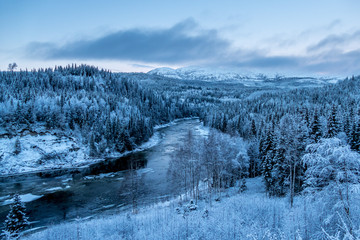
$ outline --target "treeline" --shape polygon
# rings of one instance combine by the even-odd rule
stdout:
[[[165,123],[177,118],[188,117],[192,114],[187,105],[178,99],[171,99],[164,95],[143,87],[138,83],[125,75],[112,73],[106,70],[100,70],[95,67],[86,65],[70,66],[34,70],[6,71],[0,73],[0,125],[9,134],[15,136],[18,131],[25,128],[35,130],[39,127],[44,126],[48,129],[59,130],[80,138],[84,144],[88,145],[91,156],[99,156],[112,151],[124,152],[132,149],[149,138],[152,134],[154,125]]]

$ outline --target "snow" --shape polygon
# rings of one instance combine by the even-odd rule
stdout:
[[[112,173],[103,173],[96,175],[89,175],[84,177],[85,180],[90,180],[99,179],[110,178],[115,176],[115,173],[111,172]]]
[[[211,128],[204,126],[202,123],[201,125],[196,127],[194,130],[195,132],[201,136],[205,137],[209,135],[210,129]]]
[[[324,222],[324,213],[327,211],[323,199],[313,199],[302,196],[296,196],[294,206],[291,208],[287,197],[283,198],[274,197],[270,198],[266,196],[262,177],[247,179],[248,190],[239,194],[237,188],[231,188],[222,193],[221,201],[212,201],[211,205],[206,199],[200,200],[196,203],[196,209],[194,209],[195,204],[190,204],[190,199],[184,200],[174,199],[138,209],[137,213],[132,213],[130,209],[117,214],[82,218],[77,218],[68,223],[52,226],[47,229],[23,237],[27,240],[48,239],[56,239],[60,240],[75,239],[80,235],[82,239],[91,239],[95,240],[106,239],[211,239],[317,239],[323,239],[324,232],[328,227]],[[359,201],[354,201],[354,214],[359,214]],[[97,210],[122,207],[122,205],[116,206],[111,204],[104,206]],[[192,207],[192,211],[186,210]]]
[[[55,192],[60,190],[64,190],[63,189],[62,187],[54,187],[52,188],[47,189],[44,191],[49,192]]]
[[[164,128],[176,125],[177,124],[182,121],[186,120],[190,120],[199,119],[198,117],[190,117],[186,118],[182,118],[176,119],[175,120],[168,123],[154,126],[154,130],[158,130]]]
[[[22,195],[19,195],[22,202],[26,203],[29,202],[36,200],[42,197],[44,195],[34,195],[30,193]],[[13,203],[13,199],[11,198],[12,199],[8,199],[2,202],[0,205],[5,206],[3,205],[8,205]]]
[[[88,161],[88,157],[85,153],[83,148],[72,138],[61,136],[56,136],[50,133],[46,133],[43,135],[25,135],[18,138],[21,145],[21,151],[18,155],[14,154],[14,149],[16,138],[0,138],[0,155],[4,155],[0,165],[0,174],[2,175],[47,170],[59,168],[68,168],[82,165]]]

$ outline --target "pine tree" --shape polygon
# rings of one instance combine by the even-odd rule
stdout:
[[[274,162],[273,163],[274,154],[274,150],[275,146],[274,141],[274,136],[273,129],[272,129],[267,132],[265,139],[262,145],[262,152],[261,150],[262,158],[262,162],[263,174],[266,187],[266,189],[271,195],[272,184],[273,186],[273,180],[272,175],[271,173],[273,168]]]
[[[19,239],[20,235],[20,232],[26,228],[29,225],[28,218],[25,213],[26,211],[24,204],[22,203],[19,195],[15,194],[13,198],[14,202],[12,205],[10,210],[4,223],[4,227],[3,234],[5,236],[10,237],[10,239]]]
[[[275,150],[274,159],[274,165],[272,171],[273,180],[272,193],[277,196],[281,196],[285,195],[287,189],[286,188],[286,181],[289,176],[289,167],[286,162],[286,158],[285,153],[286,155],[286,150],[279,144],[278,144]]]
[[[346,134],[348,143],[352,142],[351,141],[352,131],[352,126],[351,115],[349,114],[347,115],[346,115],[344,123],[344,131]]]
[[[255,121],[256,120],[252,119],[251,126],[251,128],[250,133],[252,137],[256,137],[257,135],[257,133]]]
[[[310,137],[316,142],[318,142],[322,135],[320,127],[320,123],[319,121],[318,114],[319,113],[315,112],[314,117],[314,119],[312,123],[311,128]]]
[[[350,143],[351,149],[356,150],[354,151],[360,152],[360,120],[357,124],[355,123],[354,122],[353,127],[351,139]]]
[[[332,108],[332,110],[329,116],[327,125],[328,133],[327,131],[327,136],[328,138],[332,138],[336,136],[339,131],[339,123],[337,119],[337,110],[335,105],[333,105]]]

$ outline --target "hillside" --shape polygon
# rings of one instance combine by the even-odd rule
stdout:
[[[132,79],[90,66],[84,65],[79,66],[74,65],[52,69],[42,69],[30,71],[8,72],[0,72],[0,160],[0,174],[10,174],[31,171],[35,169],[46,169],[78,166],[87,162],[96,161],[107,156],[111,156],[135,149],[136,147],[149,140],[153,133],[154,126],[160,124],[167,123],[175,119],[190,116],[189,112],[183,103],[156,92],[148,88],[144,88]]]

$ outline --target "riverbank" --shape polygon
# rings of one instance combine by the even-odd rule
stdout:
[[[28,174],[45,174],[60,175],[73,172],[79,169],[86,168],[93,164],[98,163],[110,158],[119,158],[135,152],[143,151],[157,145],[162,140],[157,130],[174,125],[182,121],[195,119],[199,118],[184,118],[182,119],[177,119],[169,123],[155,126],[153,135],[150,139],[133,150],[120,153],[109,153],[106,157],[98,158],[89,157],[88,151],[88,147],[82,144],[72,137],[69,137],[62,134],[48,132],[39,134],[35,134],[31,133],[23,135],[18,138],[0,138],[0,178],[5,178]],[[18,139],[20,146],[20,152],[16,153],[15,145]]]
[[[349,235],[342,236],[340,232],[331,231],[332,227],[327,216],[339,219],[339,224],[343,224],[344,229],[348,227],[339,213],[329,216],[329,202],[314,195],[297,195],[292,208],[287,197],[267,197],[262,176],[257,178],[247,179],[247,188],[246,192],[238,193],[238,187],[228,188],[222,192],[222,197],[216,201],[209,202],[205,191],[196,206],[188,201],[181,201],[177,198],[152,205],[140,208],[134,213],[131,209],[117,214],[101,216],[90,220],[78,218],[70,222],[50,227],[44,230],[35,229],[33,233],[26,233],[23,240],[36,240],[40,239],[47,240],[86,239],[100,240],[131,239],[165,240],[170,239],[206,239],[210,240],[229,239],[247,239],[251,240],[264,239],[356,239]],[[360,193],[356,193],[356,198],[351,200],[353,215],[358,217],[360,208],[358,198]],[[354,231],[357,235],[359,231],[358,225],[354,225]]]
[[[92,239],[96,240],[109,239],[158,239],[269,239],[284,236],[291,232],[296,235],[296,229],[301,227],[295,220],[285,226],[283,224],[283,219],[291,219],[288,213],[292,212],[286,198],[267,198],[264,190],[264,186],[261,178],[248,179],[248,190],[240,194],[236,188],[226,189],[220,201],[213,201],[211,205],[204,197],[197,205],[190,210],[189,199],[181,201],[177,198],[152,205],[139,208],[137,212],[133,213],[131,208],[124,212],[113,215],[98,216],[97,218],[88,220],[78,218],[71,222],[50,227],[32,234],[27,234],[23,239],[30,240],[40,239],[53,240],[77,239],[80,235],[81,239]],[[300,210],[301,204],[295,207],[295,211]]]
[[[125,211],[132,206],[132,174],[121,165],[133,160],[140,164],[136,174],[139,178],[136,197],[138,206],[147,206],[170,199],[173,193],[167,180],[168,165],[174,151],[184,140],[188,131],[192,129],[194,136],[201,137],[208,132],[208,128],[204,127],[198,119],[188,120],[179,120],[167,126],[162,126],[156,130],[161,138],[154,147],[142,146],[144,150],[130,153],[120,158],[107,159],[96,164],[92,164],[89,168],[81,169],[81,173],[69,173],[57,176],[37,174],[20,175],[1,179],[0,206],[0,222],[4,221],[9,210],[8,204],[11,200],[11,195],[16,192],[22,196],[26,196],[26,206],[30,221],[34,222],[32,228],[42,227],[67,222],[78,217],[82,219],[89,218],[94,218],[105,213],[110,215]]]

